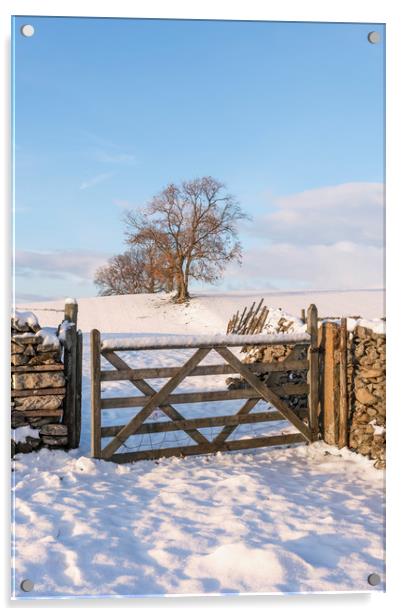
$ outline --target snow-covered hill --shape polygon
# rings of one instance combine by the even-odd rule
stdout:
[[[79,328],[86,333],[93,328],[110,333],[124,332],[141,333],[178,333],[183,334],[224,333],[229,318],[239,309],[264,297],[265,305],[273,309],[282,308],[291,314],[297,316],[312,303],[316,303],[320,317],[360,316],[368,319],[383,318],[385,308],[385,299],[384,292],[380,290],[356,290],[352,291],[325,291],[291,292],[287,293],[250,291],[215,294],[210,293],[196,294],[187,305],[172,305],[171,296],[164,294],[144,294],[120,296],[85,298],[79,299]],[[39,302],[27,304],[18,304],[17,308],[33,310],[37,315],[42,326],[56,326],[60,321],[64,300],[49,302]]]

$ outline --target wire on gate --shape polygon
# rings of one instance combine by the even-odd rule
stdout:
[[[189,445],[193,442],[191,438],[187,435],[183,438],[179,439],[175,430],[174,433],[174,439],[167,439],[167,432],[163,432],[163,437],[160,441],[156,442],[153,441],[151,433],[147,432],[146,434],[148,438],[150,450],[149,448],[148,451],[157,451],[163,448],[162,446],[171,445],[179,447]],[[135,434],[128,438],[140,437],[140,443],[132,446],[127,445],[126,443],[118,439],[121,446],[126,450],[132,452],[147,451],[141,448],[144,442],[144,434]]]

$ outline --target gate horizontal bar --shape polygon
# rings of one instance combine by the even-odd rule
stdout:
[[[108,460],[118,463],[123,463],[141,460],[150,460],[164,457],[196,455],[202,454],[213,453],[220,451],[230,451],[250,449],[276,445],[286,445],[307,442],[307,440],[301,433],[287,434],[229,441],[217,445],[211,443],[207,444],[168,448],[156,450],[148,450],[135,452],[119,453],[113,454]]]
[[[204,428],[224,426],[236,426],[242,424],[248,424],[277,421],[284,421],[282,414],[278,412],[257,412],[244,415],[233,415],[206,417],[174,421],[153,422],[145,423],[137,430],[133,436],[142,434],[168,432]],[[101,437],[108,437],[115,436],[125,425],[118,426],[112,426],[102,427],[101,432]],[[307,409],[301,409],[296,412],[302,418],[307,417]]]
[[[193,392],[176,394],[172,394],[163,399],[162,404],[181,404],[188,403],[220,401],[241,399],[260,398],[260,394],[251,388],[244,388],[240,389],[204,392]],[[133,397],[107,398],[101,399],[101,409],[107,409],[139,407],[146,405],[151,399],[151,396],[135,396]],[[309,386],[304,383],[299,384],[285,384],[280,386],[270,387],[270,390],[278,395],[301,395],[308,394],[309,390]]]
[[[180,370],[180,366],[174,367],[159,368],[161,367],[124,370],[107,370],[101,371],[101,381],[108,381],[138,379],[155,378],[169,378],[175,375]],[[308,370],[309,365],[307,360],[287,360],[271,363],[264,363],[260,362],[248,365],[249,370],[257,374],[262,373],[296,371]],[[210,365],[202,365],[195,368],[189,376],[200,376],[226,374],[236,374],[235,370],[227,364],[212,364]]]

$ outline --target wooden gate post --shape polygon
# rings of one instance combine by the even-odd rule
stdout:
[[[348,440],[348,403],[347,380],[347,322],[346,318],[342,318],[339,334],[339,415],[338,438],[338,447],[341,448],[347,446]]]
[[[78,318],[78,305],[76,301],[74,300],[67,300],[65,304],[64,320],[73,323],[77,326]]]
[[[71,324],[65,331],[64,348],[64,372],[66,384],[66,390],[64,404],[63,423],[67,426],[68,446],[70,448],[76,447],[75,442],[74,428],[75,426],[76,388],[76,344],[77,334],[75,324]]]
[[[322,327],[323,365],[323,389],[322,393],[323,415],[323,437],[326,442],[331,445],[336,445],[338,440],[338,424],[337,401],[336,355],[338,331],[337,324],[332,322],[325,322]]]
[[[80,442],[82,415],[81,411],[82,401],[82,367],[83,345],[82,331],[78,330],[76,340],[76,381],[75,404],[75,408],[74,423],[72,441],[72,447],[77,448]]]
[[[308,400],[309,416],[309,424],[313,441],[317,440],[319,431],[318,426],[319,383],[318,330],[318,314],[317,307],[312,303],[307,310],[307,331],[310,335],[311,341],[308,350],[308,354],[309,368],[308,372],[309,394]]]
[[[81,399],[82,377],[82,335],[81,331],[77,331],[78,305],[75,300],[69,300],[65,302],[64,321],[68,324],[65,330],[64,351],[64,373],[66,381],[66,393],[64,401],[63,423],[67,425],[68,443],[68,448],[75,448],[79,447],[81,427]]]
[[[101,458],[101,373],[101,343],[100,332],[96,329],[90,331],[91,376],[91,454],[93,458]]]

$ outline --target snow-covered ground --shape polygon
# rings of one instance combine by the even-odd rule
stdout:
[[[165,294],[147,295],[143,294],[114,297],[83,298],[79,300],[78,324],[82,331],[86,332],[93,328],[110,333],[170,333],[181,334],[224,333],[228,320],[238,309],[264,298],[266,306],[276,308],[281,308],[294,315],[299,316],[302,308],[307,309],[311,302],[317,305],[319,316],[333,317],[350,316],[360,316],[370,319],[385,317],[385,296],[382,290],[363,290],[361,291],[331,291],[289,292],[285,293],[256,291],[238,292],[219,294],[195,294],[190,303],[180,306],[173,306]],[[60,321],[60,311],[63,312],[64,300],[16,305],[22,309],[33,309],[39,320],[41,326],[56,326]]]
[[[90,411],[88,332],[92,327],[100,328],[103,338],[167,334],[224,334],[229,316],[263,296],[271,310],[270,332],[281,307],[296,315],[314,301],[321,316],[362,316],[374,320],[374,327],[382,327],[383,297],[381,292],[359,291],[338,293],[201,295],[184,306],[173,306],[165,295],[79,299],[79,325],[84,332],[83,425],[80,449],[68,452],[42,450],[38,453],[17,455],[14,472],[15,516],[15,595],[19,597],[98,596],[258,592],[356,591],[371,590],[366,577],[376,571],[384,581],[384,472],[375,470],[369,460],[345,450],[340,452],[321,443],[217,455],[120,465],[89,459]],[[178,365],[191,351],[162,351],[120,353],[133,366]],[[33,309],[42,327],[54,327],[61,321],[63,302],[50,302],[20,307]],[[229,414],[239,408],[241,401],[207,403],[178,409],[188,418],[201,410],[203,415]],[[286,421],[251,428],[242,425],[233,434],[233,439],[263,433],[293,432]],[[225,376],[187,378],[179,390],[222,388]],[[139,395],[131,384],[114,381],[102,384],[103,395]],[[125,423],[133,413],[129,409],[108,411],[105,424]],[[158,447],[162,437],[154,434],[151,442],[135,436],[126,444],[136,448]],[[190,444],[187,436],[173,432],[164,437],[163,445]],[[26,577],[35,582],[33,591],[25,594],[18,586]],[[158,388],[163,381],[151,379],[150,383]],[[303,326],[296,320],[295,331],[302,332]],[[216,363],[211,353],[204,361]],[[207,439],[215,433],[205,429]],[[161,410],[153,415],[162,420]]]

